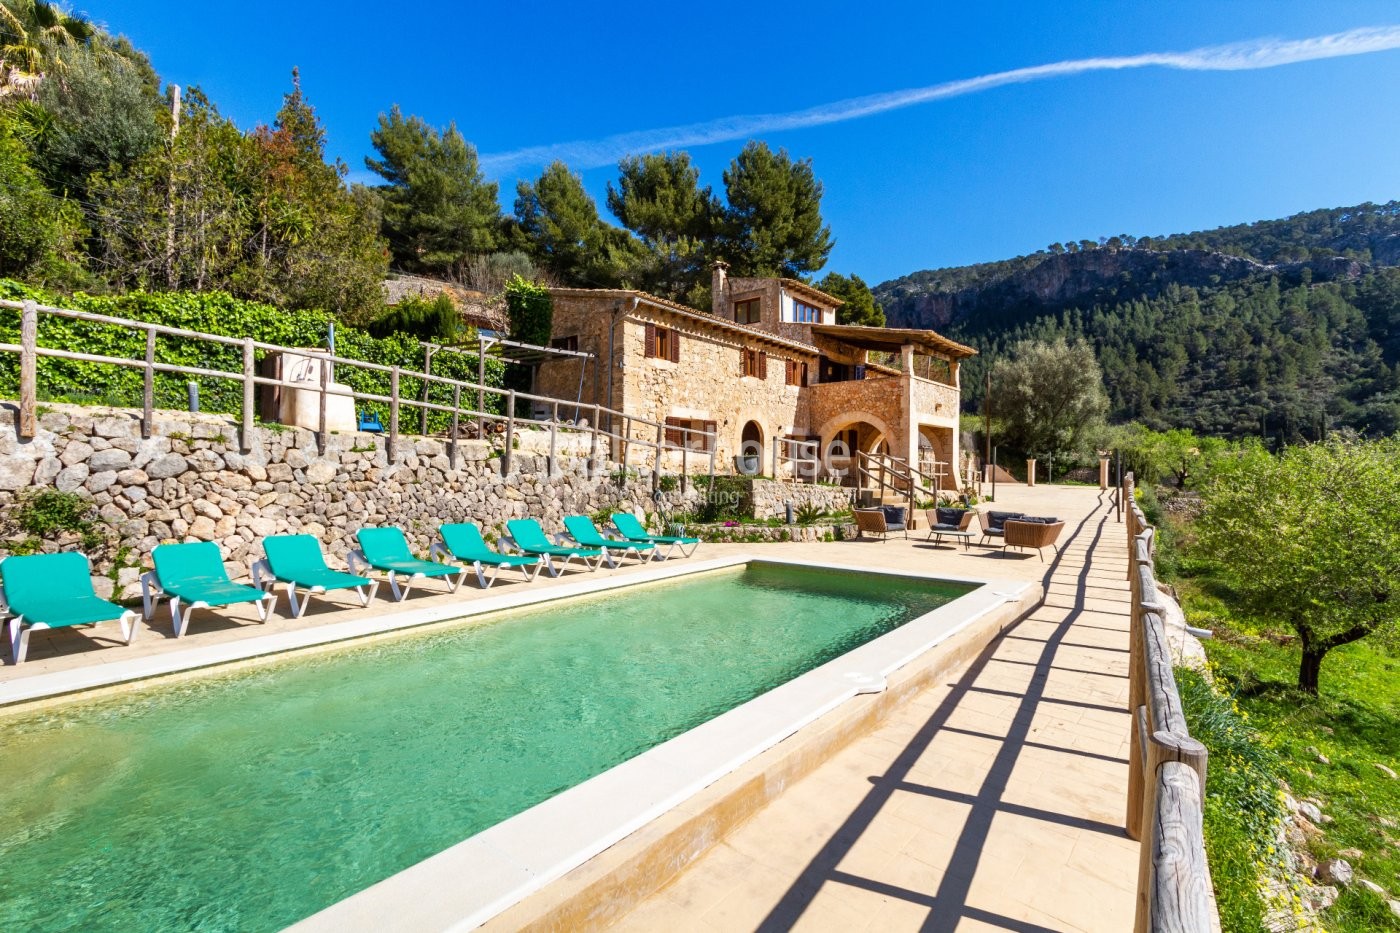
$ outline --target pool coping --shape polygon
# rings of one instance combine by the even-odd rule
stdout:
[[[972,585],[976,588],[886,634],[330,906],[290,927],[300,933],[408,928],[420,930],[466,930],[481,926],[697,797],[862,694],[885,695],[894,676],[980,622],[994,621],[989,638],[1042,599],[1042,586],[1035,581],[983,578],[743,555],[685,565],[666,575],[635,576],[585,590],[592,592],[741,565],[752,562]],[[901,677],[907,689],[919,678]]]

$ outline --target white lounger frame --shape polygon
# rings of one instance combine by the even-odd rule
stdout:
[[[649,539],[654,546],[653,553],[655,560],[666,560],[670,559],[674,550],[679,548],[683,557],[690,557],[702,542],[698,541],[692,543],[688,552],[683,542],[665,542]],[[661,549],[665,547],[664,555]]]
[[[363,551],[356,549],[349,552],[347,562],[350,573],[366,577],[372,570],[386,573],[388,582],[395,601],[402,601],[408,594],[415,581],[429,578],[424,573],[416,572],[406,575],[394,570],[382,570],[373,566],[364,555]],[[448,574],[439,578],[447,580],[449,593],[455,593],[468,572],[469,568],[459,566],[459,572],[455,576]],[[398,582],[398,578],[406,578],[401,588]]]
[[[323,586],[303,587],[303,599],[297,600],[297,585],[290,581],[284,581],[293,618],[302,618],[312,595],[323,595],[328,592]],[[251,574],[254,586],[271,593],[277,581],[271,570],[270,564],[265,558],[255,561],[251,566]],[[360,599],[362,607],[367,607],[377,592],[379,581],[371,580],[367,586],[362,585],[353,587]]]
[[[7,626],[13,663],[18,665],[26,659],[30,635],[32,631],[52,629],[46,622],[27,622],[22,614],[11,615],[8,605],[0,594],[0,619],[8,619]],[[129,645],[135,636],[139,617],[134,610],[125,610],[117,619],[83,624],[100,625],[108,621],[117,621],[122,629],[124,643]],[[69,628],[74,626],[60,626],[60,628]]]
[[[570,561],[576,557],[584,564],[586,569],[596,572],[605,560],[611,570],[618,566],[606,549],[601,549],[600,557],[594,558],[572,554],[564,556],[563,562],[556,566],[553,557],[558,555],[541,554],[525,550],[510,536],[501,536],[500,542],[503,549],[508,548],[519,554],[539,557],[542,564],[551,577],[558,577],[567,567]],[[577,546],[566,542],[561,534],[553,537],[556,546],[573,548]]]
[[[190,617],[193,611],[200,608],[212,608],[206,601],[196,601],[186,604],[184,614],[180,612],[181,600],[179,596],[167,593],[163,588],[155,571],[148,571],[140,577],[143,605],[143,619],[150,621],[161,598],[169,598],[173,629],[176,638],[182,637],[187,632]],[[266,623],[274,610],[277,597],[274,592],[266,591],[264,597],[255,603],[260,623]]]
[[[482,589],[489,589],[502,568],[509,565],[496,563],[491,564],[492,571],[489,577],[485,574],[483,561],[473,560],[468,569],[473,570]],[[430,546],[429,559],[449,563],[460,561],[442,541],[436,541]],[[510,565],[522,571],[526,582],[533,582],[545,560],[539,560],[532,564]]]

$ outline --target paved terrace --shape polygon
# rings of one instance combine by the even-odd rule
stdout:
[[[957,679],[919,695],[878,730],[855,742],[801,781],[615,926],[619,931],[856,930],[1122,931],[1132,927],[1139,848],[1122,831],[1127,779],[1128,599],[1124,527],[1095,489],[1003,487],[998,505],[1035,514],[1054,514],[1067,520],[1058,561],[998,556],[975,548],[968,554],[934,551],[922,540],[828,546],[865,563],[1011,576],[1045,575],[1046,603],[995,643]]]
[[[953,681],[927,691],[805,778],[621,921],[614,929],[696,931],[759,929],[1117,931],[1131,928],[1139,848],[1122,831],[1127,773],[1127,595],[1124,527],[1096,488],[1001,486],[998,507],[1065,518],[1060,558],[936,545],[922,539],[804,544],[705,545],[699,556],[745,553],[951,574],[1045,580],[1046,604],[1001,638]],[[347,592],[314,601],[303,620],[287,619],[284,596],[273,621],[260,626],[250,606],[194,615],[188,636],[174,640],[164,605],[131,646],[121,646],[114,625],[34,634],[27,663],[0,667],[0,682],[364,618],[402,608],[381,598],[366,610]],[[416,609],[481,598],[469,582],[458,595],[441,595],[430,583],[403,604]],[[501,574],[492,595],[519,588],[518,575]],[[612,574],[643,575],[651,568],[630,562]],[[559,586],[543,576],[532,588]]]

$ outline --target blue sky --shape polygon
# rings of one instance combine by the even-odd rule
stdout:
[[[1261,40],[1292,42],[1369,27],[1400,27],[1400,6],[1392,2],[944,3],[453,3],[425,0],[412,5],[254,1],[171,4],[163,0],[90,1],[76,6],[148,52],[164,81],[201,87],[244,128],[272,119],[297,65],[307,94],[327,126],[329,154],[345,159],[357,180],[374,180],[362,167],[377,116],[395,103],[439,126],[454,120],[496,172],[509,211],[517,178],[536,178],[542,166],[513,152],[578,142],[594,144],[562,150],[600,203],[616,168],[581,164],[612,157],[608,137],[635,133],[646,142],[675,137],[649,131],[680,126],[707,140],[742,115],[778,114],[1065,61],[1175,53],[1243,42],[1245,50],[1205,55],[1215,67],[1261,56],[1290,63],[1254,69],[1194,70],[1154,66],[1085,71],[1010,84],[817,125],[778,128],[763,120],[757,137],[812,162],[825,187],[823,210],[837,241],[828,269],[859,274],[872,284],[920,269],[998,259],[1033,251],[1057,240],[1182,232],[1326,207],[1400,198],[1400,32],[1345,41],[1352,47],[1391,46],[1389,50],[1325,57]],[[687,147],[708,183],[722,189],[721,174],[748,136]]]

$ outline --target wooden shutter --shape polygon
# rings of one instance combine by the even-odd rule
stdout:
[[[760,379],[767,379],[767,355],[766,351],[759,351],[758,358],[757,374]]]
[[[671,362],[679,362],[679,355],[680,333],[679,331],[672,329],[670,333],[670,339],[669,354]]]
[[[740,348],[740,375],[745,376],[749,375],[749,353],[751,352],[746,349]]]
[[[714,451],[717,438],[716,434],[717,430],[717,422],[712,420],[703,422],[705,430],[709,436],[704,439],[705,446],[704,449],[707,452]]]
[[[670,446],[678,447],[682,445],[684,435],[679,426],[685,423],[680,419],[669,417],[664,420],[666,425],[665,432],[665,443]]]
[[[656,326],[650,322],[645,325],[645,345],[644,354],[647,358],[656,356],[656,347],[657,341]]]

